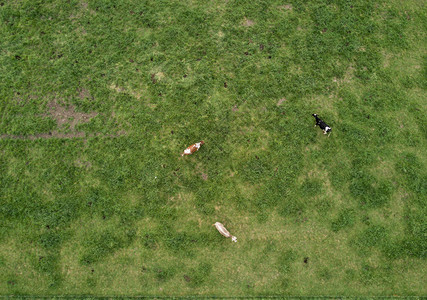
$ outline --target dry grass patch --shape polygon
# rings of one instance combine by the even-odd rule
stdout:
[[[284,10],[291,11],[293,10],[293,6],[290,4],[284,4],[286,5],[282,5],[277,8]]]
[[[280,99],[279,99],[276,105],[279,106],[284,102],[288,100],[286,98],[282,98]]]
[[[245,18],[243,22],[243,26],[247,27],[251,27],[251,26],[255,25],[255,22],[252,20]]]

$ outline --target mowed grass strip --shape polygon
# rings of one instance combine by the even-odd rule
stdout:
[[[0,5],[0,295],[189,296],[423,296],[427,293],[423,278],[426,268],[427,133],[425,4],[421,1],[236,1],[156,1],[4,1]],[[333,128],[330,138],[314,127],[315,112]],[[211,224],[221,221],[239,242],[223,238]],[[189,145],[204,139],[201,150],[186,158],[179,155]]]

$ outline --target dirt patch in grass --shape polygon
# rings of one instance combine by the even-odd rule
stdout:
[[[201,165],[200,164],[196,166],[196,171],[203,180],[206,181],[208,179],[208,175]]]
[[[293,6],[290,4],[287,4],[279,6],[280,9],[283,9],[291,11],[293,10]]]
[[[243,22],[243,26],[248,27],[250,27],[254,25],[255,23],[254,21],[249,19],[245,18]]]
[[[87,98],[92,99],[94,98],[87,89],[83,88],[79,88],[81,89],[78,89],[79,94],[79,98],[81,99],[85,99]],[[85,30],[83,28],[84,34],[86,34]]]
[[[284,102],[288,100],[286,98],[282,98],[278,100],[277,105],[278,106],[279,106]]]
[[[4,134],[0,135],[0,139],[10,139],[29,140],[42,139],[57,138],[66,139],[90,137],[100,136],[102,133],[95,133],[87,134],[83,132],[76,131],[76,124],[88,123],[93,118],[97,116],[98,112],[85,113],[76,111],[74,106],[70,105],[66,106],[62,105],[55,100],[47,104],[48,112],[42,116],[53,118],[56,122],[59,130],[53,130],[45,133],[41,133],[33,135],[12,135]],[[121,131],[116,134],[102,135],[105,137],[115,137],[125,135],[127,132]],[[65,129],[67,126],[70,132],[60,132],[61,129]],[[80,92],[86,96],[88,92],[85,89]]]
[[[204,181],[206,181],[208,178],[208,174],[207,174],[203,172],[201,172],[201,176]]]
[[[26,136],[22,135],[10,135],[6,134],[0,135],[0,139],[5,139],[26,140],[47,139],[52,138],[69,139],[78,138],[91,137],[100,136],[101,134],[99,133],[86,135],[84,132],[68,133],[60,133],[56,131],[52,131],[48,133],[43,133],[39,134]],[[109,137],[115,137],[115,135],[106,135]],[[116,136],[123,135],[121,134],[120,134]]]
[[[94,117],[99,114],[96,112],[87,113],[77,112],[73,106],[65,107],[61,105],[56,101],[51,101],[48,105],[49,112],[46,116],[52,117],[56,120],[58,127],[61,127],[68,123],[72,132],[75,130],[75,126],[79,123],[86,123],[90,121]],[[81,92],[82,94],[87,92]]]
[[[82,8],[86,10],[88,7],[88,3],[84,1],[82,1],[81,4]]]
[[[153,84],[156,84],[157,83],[157,79],[155,78],[155,74],[153,74],[155,73],[151,74],[151,80]]]
[[[114,90],[119,93],[125,91],[125,89],[123,87],[117,86],[113,83],[110,85],[110,88]]]
[[[165,78],[165,74],[162,72],[158,72],[156,73],[152,73],[151,76],[151,80],[153,84],[155,84],[159,81],[160,81]]]
[[[8,282],[7,280],[7,284],[13,286],[17,283],[16,282],[12,280],[9,280]]]
[[[74,163],[75,166],[81,168],[90,169],[92,166],[91,162],[79,159],[77,159]]]

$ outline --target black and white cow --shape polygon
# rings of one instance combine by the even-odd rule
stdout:
[[[326,124],[323,120],[319,118],[317,114],[312,114],[313,117],[315,117],[316,121],[315,127],[318,126],[322,129],[324,134],[330,133],[332,129],[329,125]]]

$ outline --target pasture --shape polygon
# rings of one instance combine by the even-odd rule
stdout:
[[[426,296],[427,200],[427,45],[426,40],[427,16],[424,0],[232,1],[71,0],[67,1],[0,0],[0,295],[185,296]],[[333,128],[328,138],[315,125],[312,113],[316,113]],[[238,239],[236,244],[220,235],[212,225],[218,220]],[[199,151],[187,157],[179,155],[186,147],[201,140],[206,141]]]

